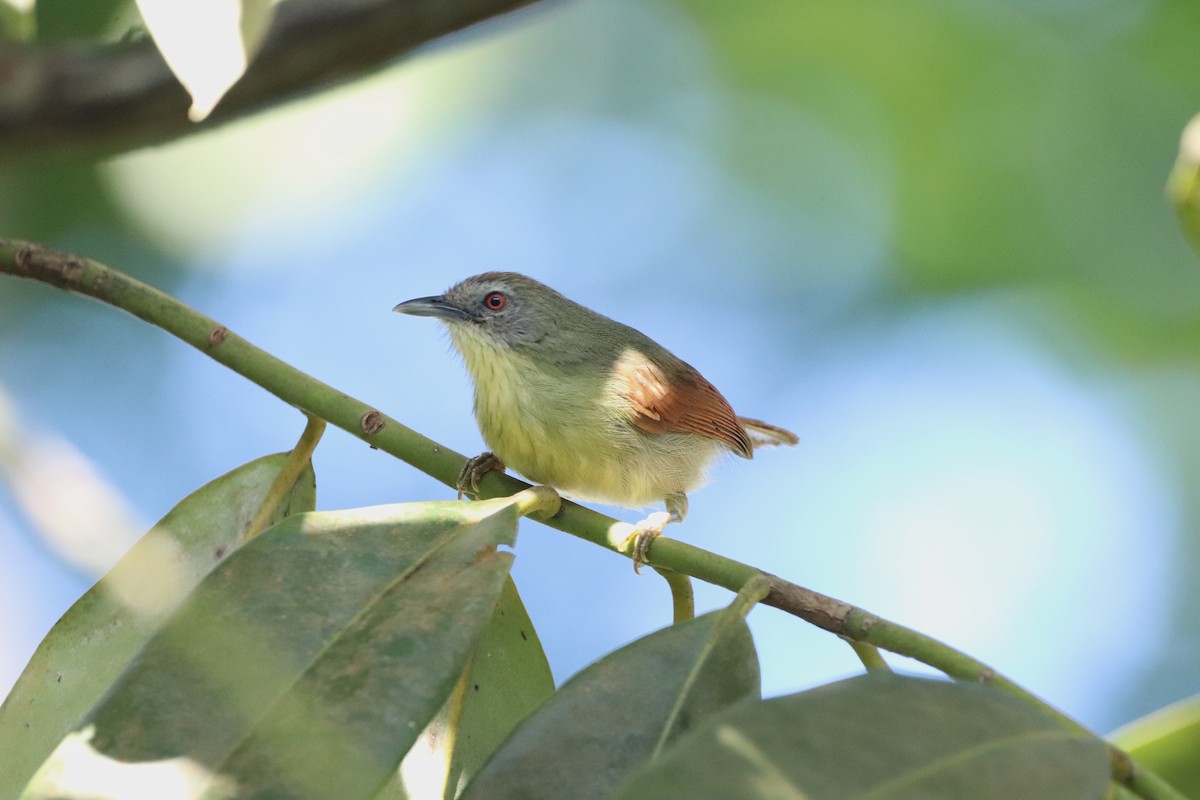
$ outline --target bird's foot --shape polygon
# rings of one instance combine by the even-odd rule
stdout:
[[[640,574],[641,567],[647,563],[647,557],[649,549],[654,540],[661,536],[664,528],[672,519],[672,515],[667,512],[655,512],[637,524],[626,539],[622,549],[628,549],[632,541],[632,549],[631,556],[633,561],[635,573]]]
[[[461,500],[465,494],[474,498],[479,498],[479,480],[489,472],[494,471],[504,472],[506,467],[492,452],[488,451],[469,459],[462,468],[456,480],[456,486],[458,493],[458,499]]]

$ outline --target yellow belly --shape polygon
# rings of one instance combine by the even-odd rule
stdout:
[[[721,450],[716,441],[686,433],[647,434],[630,423],[604,375],[584,377],[547,373],[510,350],[460,346],[475,383],[475,414],[485,442],[501,461],[533,482],[545,484],[575,498],[635,507],[661,501],[669,494],[689,491],[703,484],[706,467]]]

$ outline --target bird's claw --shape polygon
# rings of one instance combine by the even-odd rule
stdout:
[[[663,512],[655,512],[636,525],[625,541],[624,547],[629,549],[632,542],[631,553],[635,573],[640,574],[641,567],[646,564],[649,549],[654,540],[661,536],[664,528],[672,519],[671,513]]]
[[[478,499],[479,493],[479,482],[482,477],[489,472],[494,471],[504,472],[506,467],[492,452],[488,451],[469,459],[460,471],[456,480],[457,496],[460,501],[464,494]]]

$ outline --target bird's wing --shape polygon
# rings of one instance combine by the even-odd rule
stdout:
[[[715,387],[690,365],[680,362],[668,370],[641,354],[635,351],[626,353],[615,365],[616,375],[632,410],[632,423],[647,433],[659,434],[671,431],[691,433],[713,439],[724,444],[737,454],[752,459],[753,443],[730,405]]]

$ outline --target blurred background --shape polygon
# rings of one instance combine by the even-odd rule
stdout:
[[[983,660],[1101,732],[1200,689],[1200,412],[1200,270],[1162,193],[1184,123],[1200,108],[1200,7],[1185,0],[826,2],[675,0],[573,0],[530,9],[437,45],[375,76],[192,138],[98,162],[65,155],[9,159],[0,170],[0,233],[86,253],[170,292],[290,363],[467,455],[481,451],[465,372],[436,323],[390,314],[391,305],[488,269],[521,270],[653,337],[702,370],[740,411],[796,430],[801,446],[720,465],[672,536],[752,564],[940,638]],[[6,277],[0,285],[0,690],[6,692],[51,624],[140,533],[197,486],[257,456],[290,448],[303,426],[302,415],[169,336],[109,307]],[[627,560],[529,522],[518,540],[515,576],[560,682],[603,653],[670,622],[669,594],[656,576],[635,577]],[[449,489],[339,431],[329,430],[315,457],[321,509],[451,497]],[[768,694],[787,693],[856,672],[859,664],[844,643],[770,608],[751,614]],[[726,591],[698,587],[702,610],[728,603]],[[639,512],[605,509],[633,522]]]

